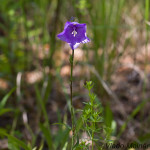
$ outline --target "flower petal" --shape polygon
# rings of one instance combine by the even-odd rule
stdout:
[[[77,44],[72,45],[74,44],[69,44],[72,50],[76,49],[80,44],[81,43],[75,43]]]
[[[77,22],[66,22],[64,29],[65,30],[56,36],[63,41],[67,42],[71,47],[73,49],[77,48],[78,47],[80,43],[86,43],[90,41],[88,37],[86,35],[86,24],[80,24]]]

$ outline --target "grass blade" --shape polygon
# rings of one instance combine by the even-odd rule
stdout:
[[[26,150],[30,150],[30,148],[23,142],[15,137],[8,134],[4,131],[5,130],[0,129],[0,135],[5,136],[7,136],[8,140],[16,145],[16,147],[18,147],[22,148]]]
[[[14,92],[16,88],[12,88],[14,89],[11,89],[11,91],[3,97],[3,98],[0,103],[0,109],[4,108],[8,99],[13,92]]]

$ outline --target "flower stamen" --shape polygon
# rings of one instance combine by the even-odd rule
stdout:
[[[75,37],[77,33],[74,28],[74,31],[72,33],[74,37]]]

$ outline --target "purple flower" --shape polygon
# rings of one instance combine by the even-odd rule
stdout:
[[[59,38],[59,39],[68,43],[72,49],[73,50],[78,47],[80,43],[86,43],[90,41],[86,34],[86,24],[81,24],[77,22],[66,22],[63,32],[62,32],[56,36]]]

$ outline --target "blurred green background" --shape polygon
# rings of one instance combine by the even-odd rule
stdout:
[[[150,96],[150,57],[149,22],[150,4],[149,0],[67,0],[0,0],[0,99],[0,149],[17,149],[21,144],[23,149],[27,149],[27,145],[31,148],[35,147],[49,149],[64,149],[70,133],[68,129],[52,124],[57,122],[62,123],[71,123],[68,107],[69,103],[69,95],[70,73],[69,56],[71,52],[69,45],[57,39],[56,35],[62,31],[66,21],[70,21],[71,17],[75,17],[75,21],[87,24],[87,35],[91,40],[91,42],[83,45],[81,44],[79,48],[75,50],[74,78],[73,85],[74,107],[82,110],[84,106],[82,102],[88,101],[87,92],[84,88],[84,82],[91,79],[94,83],[94,92],[97,96],[97,101],[101,103],[104,111],[104,124],[112,129],[111,138],[125,144],[129,142],[150,143],[150,132],[149,128],[150,120],[149,116]],[[55,146],[51,148],[53,142]]]

